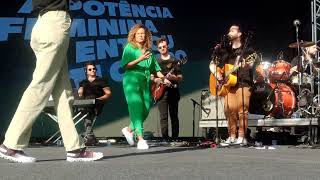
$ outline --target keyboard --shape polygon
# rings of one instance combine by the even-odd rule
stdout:
[[[77,99],[75,100],[74,101],[73,106],[76,107],[89,107],[93,105],[95,105],[96,101],[96,99]],[[46,108],[52,108],[54,107],[54,103],[53,100],[52,100],[48,101],[48,102],[46,106]]]

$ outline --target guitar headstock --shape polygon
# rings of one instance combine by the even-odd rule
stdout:
[[[184,65],[188,60],[187,56],[186,56],[181,59],[177,60],[177,64],[180,65]]]
[[[244,62],[249,64],[250,63],[256,62],[254,61],[258,58],[258,54],[254,52],[254,53],[251,54],[247,56],[244,60]]]

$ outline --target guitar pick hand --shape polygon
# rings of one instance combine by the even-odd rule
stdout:
[[[172,84],[169,80],[165,78],[163,83],[167,86],[171,86]]]
[[[162,83],[162,79],[160,78],[155,78],[154,81],[156,84],[161,84]]]
[[[169,80],[176,80],[177,78],[177,76],[173,74],[169,73],[166,75],[166,78]]]
[[[218,81],[222,81],[223,79],[223,77],[221,73],[217,73],[217,79]]]

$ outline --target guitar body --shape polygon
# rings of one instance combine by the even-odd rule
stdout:
[[[155,103],[162,98],[163,95],[165,90],[166,90],[167,86],[163,83],[158,84],[154,83],[152,83],[151,86],[151,94]],[[176,67],[184,64],[187,62],[187,58],[185,57],[182,59],[177,61],[175,65],[170,70],[168,73],[168,74],[173,73]],[[169,86],[175,88],[178,86],[174,85],[176,86]]]
[[[155,102],[156,102],[163,96],[166,86],[164,84],[160,84],[152,83],[151,88],[152,95]]]
[[[210,75],[209,84],[209,88],[212,95],[214,96],[218,95],[219,96],[226,96],[229,92],[231,87],[235,86],[237,83],[237,76],[229,73],[229,72],[233,71],[234,67],[234,65],[229,64],[225,64],[223,68],[221,68],[217,67],[217,72],[223,74],[229,74],[227,77],[225,77],[223,82],[216,81],[216,77],[211,73]],[[218,84],[215,83],[218,82]],[[216,92],[218,89],[217,93]],[[217,89],[215,88],[217,87]]]

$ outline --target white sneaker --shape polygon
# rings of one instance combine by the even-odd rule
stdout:
[[[246,138],[242,137],[238,137],[237,141],[235,142],[234,143],[234,144],[246,146],[248,143]]]
[[[14,162],[25,163],[31,163],[36,162],[36,158],[26,155],[23,151],[10,149],[3,145],[1,145],[0,148],[0,157],[6,159],[7,159]]]
[[[134,144],[134,142],[133,133],[128,131],[128,127],[126,127],[122,129],[122,132],[126,139],[129,145],[133,146]]]
[[[242,145],[247,146],[248,144],[248,142],[246,138],[244,138]]]
[[[234,144],[235,140],[235,138],[233,137],[228,137],[225,141],[220,143],[221,146],[228,146],[232,144]]]
[[[137,149],[142,149],[140,150],[149,149],[149,147],[146,140],[139,140],[137,144]]]

